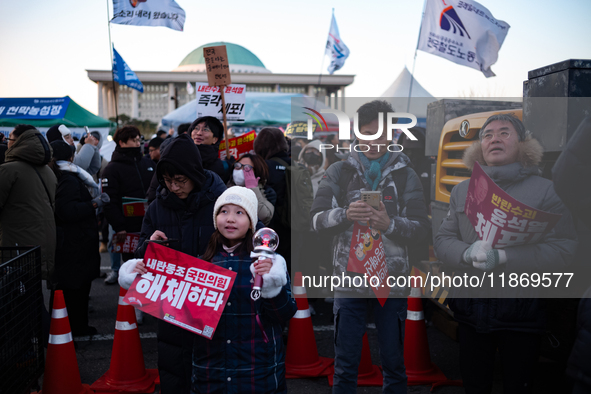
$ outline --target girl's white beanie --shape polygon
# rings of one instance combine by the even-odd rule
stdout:
[[[257,213],[258,209],[258,201],[254,192],[246,187],[237,186],[233,186],[222,193],[215,203],[213,216],[214,228],[217,229],[216,218],[222,206],[229,204],[233,204],[241,207],[245,210],[249,217],[251,222],[251,228],[254,234],[256,230],[256,225],[258,221],[258,217]]]

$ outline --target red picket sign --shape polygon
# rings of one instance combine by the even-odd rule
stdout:
[[[158,244],[150,243],[145,254],[144,259],[148,273],[136,277],[123,301],[153,316],[205,337],[211,339],[214,333],[232,289],[237,273]]]
[[[250,152],[254,152],[254,139],[256,138],[256,134],[255,130],[254,130],[240,136],[229,139],[229,147],[230,155],[234,157],[237,160],[245,154]],[[218,157],[223,160],[226,158],[225,149],[225,141],[222,141],[219,146],[219,152]]]
[[[369,227],[358,222],[354,223],[353,234],[347,269],[347,271],[362,274],[366,273],[368,278],[367,282],[372,288],[382,307],[389,295],[390,288],[386,284],[388,273],[385,256],[385,252],[380,231]]]
[[[139,242],[140,234],[138,233],[127,233],[126,240],[122,243],[114,243],[113,248],[113,252],[118,253],[134,253],[137,248]]]

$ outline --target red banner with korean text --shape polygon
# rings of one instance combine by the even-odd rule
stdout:
[[[498,186],[484,171],[479,164],[475,163],[468,189],[465,207],[465,213],[478,234],[481,240],[489,242],[493,248],[501,249],[507,247],[519,245],[536,243],[544,238],[560,219],[561,214],[554,214],[533,208],[516,200]]]
[[[238,160],[243,155],[250,152],[254,153],[254,140],[256,136],[256,132],[254,130],[240,136],[229,139],[229,147],[230,155]],[[222,141],[219,146],[219,158],[223,160],[226,158],[225,147],[225,141]]]
[[[191,256],[157,244],[149,243],[144,258],[148,273],[136,277],[124,299],[125,302],[151,315],[192,332],[211,339],[214,333],[230,294],[236,276],[234,272]]]
[[[385,257],[385,252],[380,231],[363,224],[355,221],[348,263],[346,271],[363,274],[367,274],[368,282],[382,306],[388,297],[390,289],[386,284],[388,273]]]
[[[127,233],[125,241],[121,243],[113,243],[113,253],[134,253],[137,248],[140,236],[140,233]]]

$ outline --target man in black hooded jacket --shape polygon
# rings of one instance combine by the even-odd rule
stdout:
[[[105,217],[115,232],[114,241],[123,242],[129,232],[140,232],[143,218],[139,216],[125,216],[123,211],[122,202],[123,197],[145,198],[152,177],[156,166],[150,158],[143,156],[140,146],[140,131],[134,126],[125,126],[115,131],[114,140],[118,144],[113,153],[111,161],[104,170],[102,180],[102,190],[110,196],[110,202],[105,205],[104,210]],[[119,266],[112,266],[112,271],[106,279],[105,283],[116,283]],[[133,258],[133,254],[128,253],[121,255],[124,261]]]
[[[173,249],[197,257],[205,252],[209,239],[215,230],[213,224],[213,212],[215,201],[227,188],[217,174],[203,168],[199,151],[188,135],[182,135],[174,139],[162,150],[156,173],[160,183],[155,200],[149,207],[143,222],[138,249],[135,254],[137,258],[143,258],[148,244],[146,241],[157,232],[156,236],[177,240],[167,246]],[[195,334],[159,319],[158,324],[158,364],[162,393],[188,393],[190,389],[192,369],[192,341]]]

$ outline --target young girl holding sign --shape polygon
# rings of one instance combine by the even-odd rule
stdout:
[[[227,303],[212,340],[199,336],[194,337],[191,393],[226,393],[239,392],[278,393],[286,391],[285,374],[285,350],[282,339],[283,325],[297,312],[297,306],[291,295],[285,260],[280,255],[253,263],[250,254],[253,249],[252,240],[257,220],[257,199],[255,194],[247,188],[235,186],[227,190],[217,199],[214,209],[214,225],[216,229],[211,238],[202,259],[236,272],[237,276]],[[250,298],[255,273],[264,276],[260,299],[254,301]],[[134,272],[145,273],[145,265],[141,261],[136,264]]]

